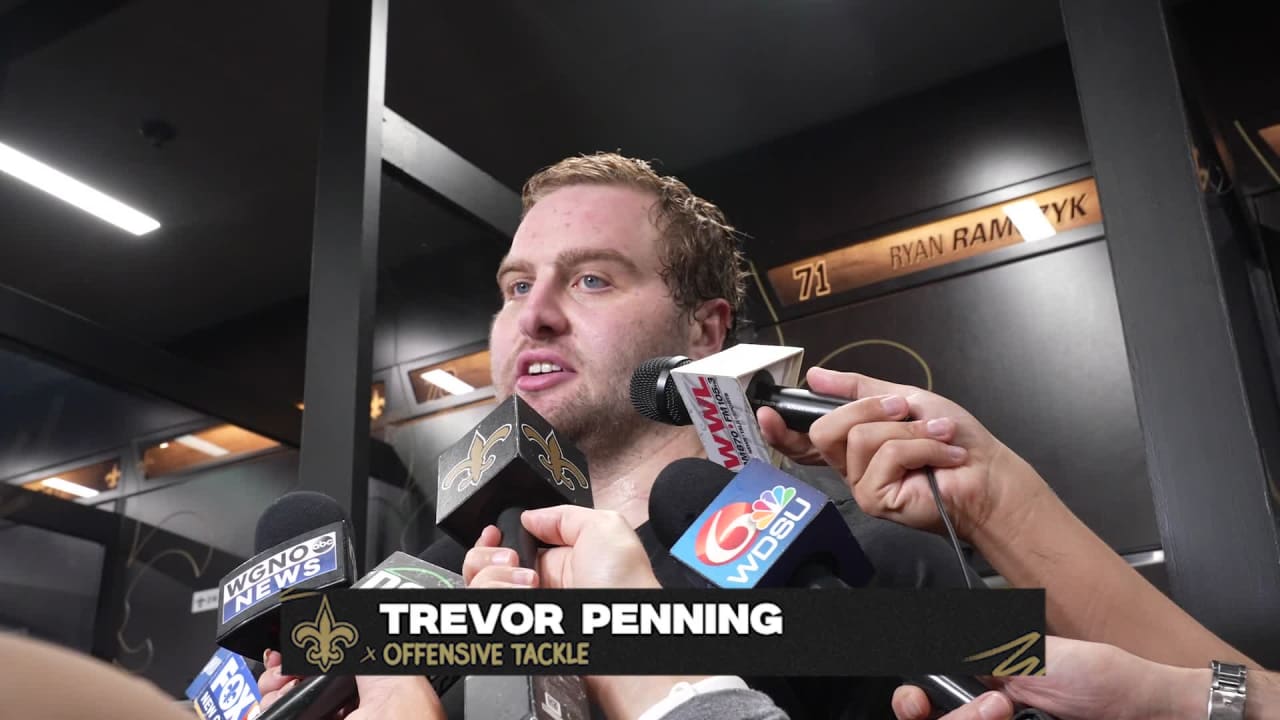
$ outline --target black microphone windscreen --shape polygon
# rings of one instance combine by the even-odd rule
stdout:
[[[652,486],[649,502],[649,523],[659,541],[666,547],[671,547],[733,479],[734,473],[720,465],[702,458],[682,458],[669,464],[659,473]]]
[[[346,512],[334,499],[322,493],[307,491],[294,491],[278,498],[264,510],[258,521],[255,532],[255,555],[270,548],[303,535],[328,524],[347,520]]]
[[[641,363],[633,373],[630,384],[630,396],[633,407],[638,413],[653,421],[680,426],[689,425],[692,421],[676,386],[675,382],[670,381],[670,371],[690,362],[688,358],[681,356],[651,358]]]

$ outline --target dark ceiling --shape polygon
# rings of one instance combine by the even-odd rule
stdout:
[[[142,238],[132,237],[4,176],[0,181],[0,282],[139,339],[160,344],[306,294],[324,32],[324,5],[316,0],[282,0],[205,3],[135,0],[24,55],[0,71],[0,139],[119,197],[161,220],[162,229]],[[391,0],[387,105],[515,190],[531,171],[566,155],[606,148],[660,160],[670,172],[689,168],[1063,42],[1057,3],[1012,0],[887,2],[806,0],[783,3],[702,2],[586,3],[559,0],[447,3]],[[385,185],[381,262],[385,284],[429,288],[452,278],[441,257],[501,246],[502,238],[399,184]],[[0,2],[0,32],[21,35],[24,10],[46,0]],[[138,133],[140,122],[160,117],[177,127],[177,139],[155,148]]]
[[[744,3],[731,0],[588,3],[514,2],[431,3],[392,2],[387,104],[513,188],[534,170],[575,152],[619,149],[636,156],[662,159],[668,168],[679,170],[886,102],[1064,41],[1057,3],[1004,0],[958,3],[941,0],[806,0],[798,2]]]

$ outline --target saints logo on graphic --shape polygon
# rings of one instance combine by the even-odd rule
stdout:
[[[336,622],[330,607],[327,596],[324,596],[315,620],[298,624],[292,631],[291,638],[295,646],[304,650],[306,661],[318,668],[321,673],[326,673],[345,658],[345,648],[353,647],[359,638],[359,633],[355,626],[346,622]]]
[[[566,487],[573,492],[575,479],[582,489],[588,489],[589,485],[585,473],[573,463],[564,457],[562,448],[554,430],[551,430],[545,438],[534,428],[527,424],[522,424],[522,431],[524,436],[539,446],[544,451],[538,458],[541,463],[550,473],[555,483]]]
[[[964,658],[965,662],[979,661],[994,657],[1004,656],[1000,663],[989,674],[995,677],[1045,675],[1045,666],[1041,659],[1035,655],[1024,657],[1022,656],[1043,638],[1040,632],[1029,632],[1018,638],[999,646]]]
[[[460,492],[471,486],[478,485],[484,473],[493,467],[497,459],[491,450],[510,436],[512,429],[511,423],[499,427],[486,438],[477,430],[475,431],[466,457],[449,470],[440,482],[440,490],[449,490],[456,480],[458,483],[458,491]]]

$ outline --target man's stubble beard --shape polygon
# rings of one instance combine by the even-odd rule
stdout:
[[[673,318],[662,333],[657,333],[646,342],[628,348],[625,356],[605,363],[605,372],[615,376],[597,379],[598,388],[589,388],[580,384],[574,396],[556,409],[548,419],[556,429],[586,455],[590,464],[592,459],[612,461],[625,453],[647,434],[660,434],[671,429],[639,415],[630,402],[630,381],[635,368],[644,361],[657,356],[683,355],[686,351],[679,342],[677,319]]]

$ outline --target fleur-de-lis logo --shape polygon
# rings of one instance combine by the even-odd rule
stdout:
[[[316,620],[297,624],[292,631],[291,638],[295,646],[306,651],[306,660],[319,669],[321,673],[326,673],[335,665],[343,661],[345,653],[343,649],[353,647],[359,638],[359,632],[355,626],[346,622],[336,622],[332,613],[327,596],[323,596]]]
[[[541,463],[550,473],[555,483],[566,486],[570,491],[574,490],[575,479],[582,489],[589,489],[588,480],[584,472],[573,463],[565,458],[560,444],[554,430],[551,430],[545,438],[531,425],[523,424],[522,429],[524,436],[539,446],[545,452],[538,457]]]
[[[483,436],[478,429],[474,433],[467,456],[453,467],[440,480],[440,490],[449,490],[455,480],[458,480],[458,491],[460,492],[473,485],[478,485],[484,473],[491,469],[496,462],[496,455],[491,453],[492,448],[507,439],[512,431],[512,424],[506,424],[499,427],[487,437]]]

